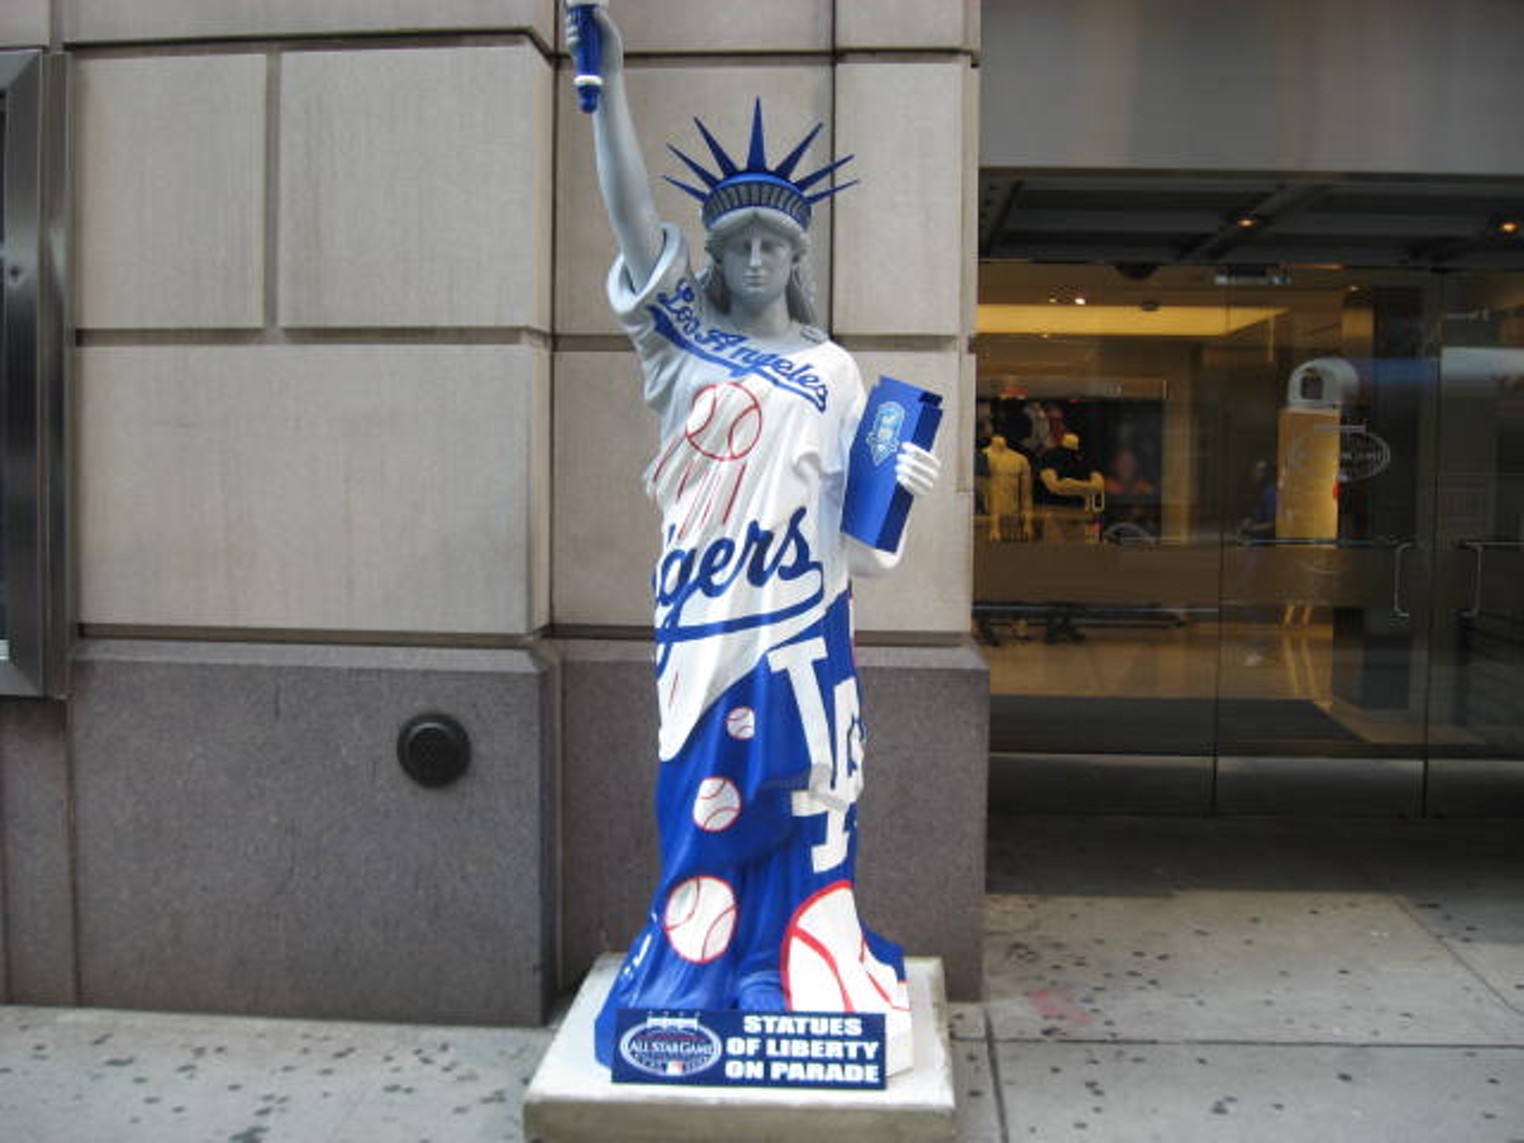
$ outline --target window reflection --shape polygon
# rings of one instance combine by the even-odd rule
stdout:
[[[1138,283],[1105,267],[990,264],[982,268],[976,463],[975,623],[991,666],[996,749],[1082,753],[1421,757],[1440,739],[1448,750],[1520,750],[1520,704],[1494,701],[1524,685],[1524,348],[1524,276],[1298,268],[1258,285],[1219,285],[1211,267],[1169,267]],[[1082,318],[1068,299],[1086,297]]]

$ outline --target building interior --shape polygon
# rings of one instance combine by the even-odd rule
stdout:
[[[1331,813],[1461,817],[1514,803],[1524,731],[1515,702],[1524,674],[1524,278],[1509,186],[1484,180],[1314,179],[1056,174],[987,170],[982,173],[974,596],[975,630],[992,675],[992,807],[999,810]],[[1044,483],[1069,465],[1074,482],[1058,496]]]

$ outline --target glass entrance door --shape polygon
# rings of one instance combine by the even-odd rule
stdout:
[[[1250,499],[1253,514],[1232,531],[1225,520],[1215,808],[1221,811],[1417,815],[1422,809],[1428,686],[1428,624],[1431,571],[1438,320],[1442,304],[1441,280],[1432,275],[1303,269],[1288,283],[1243,286],[1228,304],[1243,305],[1246,297],[1281,310],[1270,326],[1262,380],[1241,360],[1228,370],[1221,417],[1226,452],[1256,466],[1247,498],[1240,474],[1229,471],[1230,501]]]
[[[1524,813],[1524,282],[1519,275],[1473,275],[1448,283],[1439,368],[1440,415],[1434,545],[1438,581],[1430,618],[1429,759],[1426,806],[1434,815]]]
[[[987,271],[981,312],[975,620],[992,666],[992,800],[1009,808],[1373,814],[1476,814],[1524,798],[1524,341],[1524,276],[1305,268],[1246,280],[1201,267],[1162,268],[1140,282],[1101,266],[1005,266]]]
[[[1128,810],[1200,812],[1212,804],[1218,695],[1221,578],[1218,373],[1207,360],[1208,347],[1256,340],[1256,315],[1229,315],[1225,291],[1204,268],[1165,268],[1136,283],[1103,266],[1000,265],[986,266],[981,288],[980,396],[976,449],[975,620],[992,671],[991,804],[1023,810]]]

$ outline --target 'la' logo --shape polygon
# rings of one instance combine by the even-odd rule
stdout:
[[[884,402],[879,408],[872,428],[866,439],[874,465],[880,465],[899,451],[900,436],[906,416],[906,408],[895,402]]]

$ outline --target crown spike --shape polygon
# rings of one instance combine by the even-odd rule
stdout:
[[[730,177],[740,172],[735,163],[701,120],[695,116],[694,121],[710,150],[712,155],[719,166],[724,177]]]
[[[823,123],[817,123],[814,127],[785,159],[772,172],[782,178],[788,179],[808,148],[823,128]]]
[[[703,167],[695,160],[672,144],[668,143],[667,148],[678,158],[711,190],[718,185],[720,179]]]
[[[809,175],[798,180],[795,184],[801,191],[806,190],[844,165],[856,156],[848,155],[833,162]]]
[[[751,172],[766,172],[768,169],[765,152],[765,140],[760,97],[755,100],[746,171]]]
[[[665,181],[681,190],[702,203],[707,201],[710,196],[709,192],[703,191],[669,176],[663,175],[662,177]]]
[[[860,180],[855,179],[848,182],[835,185],[824,191],[806,197],[806,201],[812,205],[835,195],[849,188],[859,184]]]

